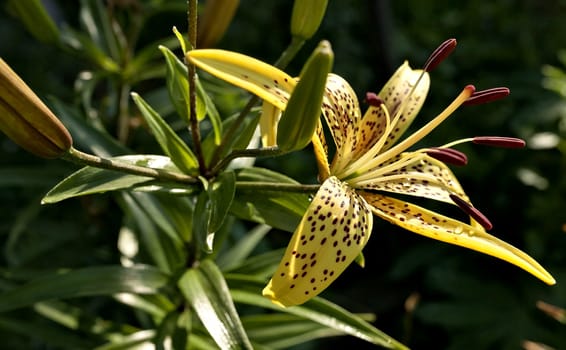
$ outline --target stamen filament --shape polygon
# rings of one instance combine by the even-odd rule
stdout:
[[[419,141],[433,130],[446,119],[473,94],[476,88],[472,85],[467,85],[451,104],[435,118],[415,132],[399,143],[373,159],[367,159],[367,157],[361,157],[357,160],[349,165],[342,173],[342,177],[347,176],[353,173],[361,173],[394,157],[407,149]],[[368,152],[366,155],[374,156],[373,152]]]
[[[362,181],[370,181],[379,179],[383,174],[389,173],[402,168],[412,163],[420,162],[425,156],[423,153],[415,152],[404,154],[399,159],[387,165],[383,166],[379,166],[373,169],[365,171],[358,176],[352,177],[347,179],[349,184],[356,185]]]

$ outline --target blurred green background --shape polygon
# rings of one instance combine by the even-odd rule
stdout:
[[[534,306],[540,300],[566,308],[566,87],[566,75],[547,67],[566,68],[566,27],[566,0],[424,1],[330,0],[325,20],[316,37],[309,41],[287,71],[295,75],[320,39],[329,39],[335,53],[335,72],[347,78],[361,99],[366,91],[378,91],[391,74],[406,58],[414,68],[423,64],[431,51],[446,38],[458,38],[457,50],[433,72],[430,95],[416,123],[416,128],[443,110],[467,83],[482,89],[505,85],[512,90],[509,98],[489,105],[463,107],[423,142],[428,146],[437,146],[462,137],[489,135],[520,137],[527,140],[527,149],[507,150],[468,145],[460,147],[470,158],[467,167],[453,169],[470,198],[494,222],[493,234],[529,253],[551,272],[559,283],[550,288],[518,268],[487,256],[417,236],[376,219],[373,236],[365,250],[366,268],[352,267],[323,295],[354,312],[372,312],[377,315],[376,326],[414,349],[519,349],[524,339],[544,343],[556,349],[566,348],[566,329]],[[74,168],[60,161],[44,161],[27,154],[0,134],[0,267],[68,267],[115,263],[119,257],[115,247],[121,216],[114,203],[104,195],[67,201],[55,206],[41,207],[37,204],[43,193]],[[85,67],[77,59],[33,38],[0,2],[0,54],[41,97],[54,96],[70,104],[78,102],[73,89],[77,75]],[[290,40],[288,29],[292,1],[242,0],[234,21],[218,47],[245,53],[272,63]],[[172,8],[144,24],[139,46],[169,35],[172,25],[185,31],[184,0],[163,2]],[[308,183],[315,182],[316,166],[308,151],[258,163]],[[75,27],[79,6],[75,2],[46,0],[57,19]],[[0,339],[17,346],[30,336],[17,332],[6,314],[0,316]],[[350,346],[360,349],[371,346],[349,336],[320,342],[309,347],[323,349]],[[155,147],[142,132],[134,136],[130,146],[139,151]],[[18,180],[8,176],[7,171],[14,168],[39,169]],[[273,245],[284,246],[288,233],[272,233]],[[96,297],[91,303],[94,310],[104,304],[103,312],[113,315],[114,311]],[[116,6],[130,6],[137,1],[111,1]],[[38,349],[58,348],[31,342]],[[544,85],[562,89],[562,96]],[[116,312],[114,316],[126,318],[132,315]],[[422,202],[433,209],[436,203]]]

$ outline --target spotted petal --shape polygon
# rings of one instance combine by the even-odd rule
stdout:
[[[357,97],[350,85],[345,79],[335,74],[329,74],[326,86],[326,92],[323,101],[322,110],[328,127],[333,137],[336,147],[336,152],[331,169],[339,169],[349,162],[352,157],[352,152],[356,151],[358,140],[356,136],[359,122],[361,119],[361,113]]]
[[[289,306],[301,304],[320,293],[334,281],[359,254],[369,238],[372,228],[373,216],[365,200],[357,194],[347,184],[342,182],[335,177],[329,177],[321,186],[292,237],[280,265],[267,286],[263,291],[263,295],[271,299],[275,303],[282,306]]]
[[[453,204],[450,194],[455,194],[469,203],[469,199],[453,173],[444,163],[433,158],[421,152],[408,152],[397,156],[385,163],[359,176],[349,179],[348,182],[357,188],[384,191],[400,194],[422,197]]]
[[[287,102],[292,91],[296,84],[296,81],[284,72],[271,65],[245,55],[229,51],[214,49],[191,50],[186,55],[190,62],[209,73],[232,84],[249,91],[281,110],[284,110]]]
[[[430,79],[429,74],[420,70],[414,70],[410,68],[408,62],[404,62],[397,70],[383,88],[378,95],[382,99],[387,110],[392,123],[390,130],[385,136],[381,130],[385,130],[386,122],[386,117],[382,109],[373,106],[368,109],[364,115],[362,127],[360,127],[360,131],[366,129],[364,132],[373,136],[367,138],[368,142],[364,146],[365,152],[383,136],[388,139],[383,140],[382,152],[388,149],[399,139],[415,118],[425,101],[430,85]],[[401,109],[402,108],[401,114],[397,116]],[[372,138],[375,133],[375,139]]]
[[[468,225],[464,223],[411,204],[375,193],[361,192],[362,196],[372,208],[374,214],[394,224],[416,233],[438,240],[467,248],[502,259],[523,269],[550,285],[555,284],[555,280],[545,269],[526,253],[499,239],[487,233],[481,228]]]

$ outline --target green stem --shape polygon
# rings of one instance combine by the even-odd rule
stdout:
[[[198,161],[200,173],[205,175],[207,171],[202,150],[200,130],[196,112],[196,67],[189,62],[187,62],[188,66],[189,101],[190,128],[191,132],[196,156]],[[188,37],[190,45],[189,50],[195,49],[197,41],[197,24],[198,0],[188,0]]]
[[[219,165],[228,165],[224,160],[218,164],[220,158],[226,146],[233,138],[246,117],[249,113],[255,104],[259,101],[258,97],[254,95],[249,100],[238,116],[236,120],[224,135],[220,144],[214,151],[210,164],[217,164],[209,174],[214,175],[224,167]],[[304,39],[293,37],[291,42],[275,63],[274,66],[280,69],[284,69],[296,55],[305,43]]]
[[[321,185],[315,184],[308,185],[298,184],[278,183],[268,182],[242,181],[236,181],[236,188],[240,190],[260,190],[278,192],[286,192],[309,193],[317,192]]]
[[[279,148],[262,148],[258,149],[246,149],[234,150],[224,158],[211,170],[211,174],[215,174],[227,166],[233,159],[245,157],[252,157],[256,158],[258,157],[277,156],[283,153]]]
[[[118,110],[118,124],[117,137],[121,144],[126,145],[129,136],[130,120],[129,109],[130,87],[128,83],[123,83],[120,88],[119,103]]]
[[[71,148],[62,158],[66,160],[80,165],[118,171],[134,175],[144,176],[166,181],[171,181],[186,184],[194,184],[199,183],[197,179],[188,175],[169,171],[161,169],[149,168],[126,163],[118,160],[103,158],[76,150],[75,148]]]
[[[274,66],[280,69],[286,68],[287,66],[296,55],[300,49],[301,49],[305,42],[305,40],[301,38],[297,37],[293,37],[291,42],[285,50],[274,64]]]

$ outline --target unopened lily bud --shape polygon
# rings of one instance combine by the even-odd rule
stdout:
[[[306,63],[303,68],[300,75],[300,79],[293,91],[278,125],[277,134],[277,143],[280,149],[287,152],[304,148],[310,141],[319,122],[321,111],[321,107],[328,75],[332,68],[334,56],[329,41],[322,41],[315,50]]]
[[[204,13],[199,17],[199,23],[197,45],[200,48],[204,48],[213,47],[222,37],[230,24],[239,5],[239,0],[207,0],[205,3]]]
[[[305,40],[310,39],[318,29],[324,17],[328,1],[329,0],[295,0],[291,20],[291,33],[294,37],[298,37]]]
[[[61,156],[72,147],[72,138],[68,131],[51,111],[10,67],[0,58],[0,130],[21,147],[38,156],[45,158],[56,158]]]

